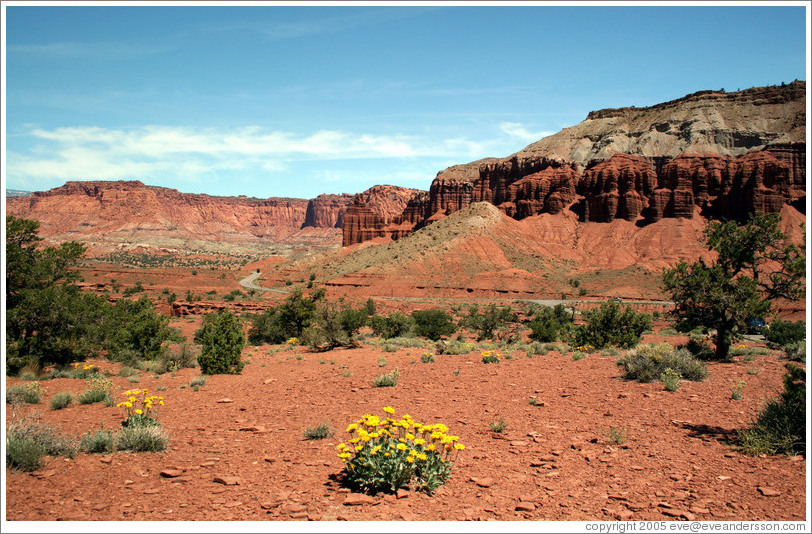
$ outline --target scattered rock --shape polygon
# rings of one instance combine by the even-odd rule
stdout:
[[[402,488],[397,490],[395,495],[397,500],[398,499],[408,498],[410,494],[410,492]]]
[[[510,446],[518,447],[525,446],[529,444],[529,442],[520,440],[515,440],[517,441],[512,441],[510,442]]]
[[[515,507],[516,512],[517,511],[525,511],[530,512],[535,511],[536,507],[536,506],[533,502],[520,501]]]
[[[282,504],[279,502],[273,502],[267,501],[265,502],[260,503],[260,508],[266,510],[274,509]]]
[[[693,506],[688,510],[691,512],[697,514],[709,514],[710,512],[709,508],[705,508],[697,506]]]
[[[614,514],[616,519],[622,521],[629,521],[633,519],[634,513],[630,510],[626,509],[622,509]]]
[[[183,474],[183,470],[175,468],[168,468],[160,471],[160,476],[167,478],[174,478],[179,477]]]
[[[239,485],[240,481],[238,477],[234,476],[217,476],[213,478],[213,482],[225,485]]]
[[[265,462],[272,463],[276,462],[276,458],[267,456],[263,458]]]
[[[51,470],[47,470],[31,473],[31,476],[34,476],[39,479],[43,479],[48,478],[55,475],[56,474],[56,470],[50,469]]]
[[[98,503],[100,504],[93,505],[90,510],[96,511],[100,511],[110,506],[110,504],[108,503]]]
[[[277,381],[277,379],[272,378],[268,378],[263,381],[264,384],[268,384]]]
[[[773,488],[761,486],[757,488],[760,493],[764,496],[772,497],[773,496],[778,496],[782,495],[782,492]]]
[[[293,514],[302,513],[307,511],[307,507],[305,505],[298,503],[287,503],[282,505],[280,509],[286,513]]]
[[[232,403],[233,401],[232,399],[228,398],[223,398],[216,401],[218,403]]]

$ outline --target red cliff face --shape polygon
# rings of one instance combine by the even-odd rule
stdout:
[[[375,214],[363,201],[351,209],[353,226],[344,226],[344,246],[387,235],[396,238],[476,202],[485,201],[494,204],[508,216],[519,219],[544,213],[558,214],[581,199],[583,222],[610,222],[617,218],[646,224],[666,218],[692,218],[697,208],[706,217],[744,219],[751,211],[778,212],[784,204],[802,205],[805,194],[805,169],[799,165],[806,160],[796,145],[772,150],[755,151],[738,157],[690,153],[673,158],[651,158],[627,154],[617,154],[578,173],[574,165],[544,158],[513,158],[500,162],[489,162],[481,164],[476,176],[468,169],[468,175],[457,172],[450,176],[441,172],[432,184],[430,191],[413,195],[399,216],[387,220]]]
[[[616,218],[633,221],[641,214],[657,184],[657,176],[653,167],[645,158],[624,154],[617,154],[609,159],[585,171],[580,183],[579,191],[585,198],[585,221],[610,222]]]
[[[344,216],[348,206],[352,203],[353,196],[348,194],[334,195],[326,194],[322,194],[308,202],[305,218],[304,227],[338,228],[342,228]]]

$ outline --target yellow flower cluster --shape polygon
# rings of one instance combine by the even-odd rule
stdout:
[[[497,363],[501,361],[502,355],[497,350],[491,349],[481,353],[483,363]]]
[[[465,450],[465,446],[458,442],[459,437],[447,434],[449,428],[443,424],[424,425],[412,419],[409,414],[404,414],[399,420],[389,417],[383,419],[375,415],[366,414],[355,423],[349,425],[346,431],[352,435],[347,444],[342,442],[337,446],[338,456],[347,463],[353,455],[366,454],[373,456],[380,454],[387,458],[394,454],[408,452],[405,461],[409,463],[427,461],[430,454],[444,454],[439,458],[440,462],[446,462],[453,451]],[[395,411],[391,406],[383,409],[388,415],[393,415]]]
[[[124,392],[128,399],[117,404],[117,407],[125,407],[126,419],[134,416],[151,417],[153,418],[157,416],[157,406],[164,406],[163,397],[154,395],[148,396],[148,389],[137,389]],[[139,401],[138,395],[143,396]]]
[[[573,348],[574,351],[576,351],[584,353],[591,353],[594,349],[593,347],[587,344],[587,345],[578,346]]]
[[[76,362],[71,365],[73,365],[75,371],[83,371],[85,373],[90,374],[99,373],[101,369],[97,366],[88,364],[86,363]]]
[[[300,344],[300,340],[296,337],[291,337],[285,342],[288,344],[293,346],[298,345]]]

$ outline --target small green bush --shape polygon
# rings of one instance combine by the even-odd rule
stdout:
[[[39,404],[43,394],[43,390],[39,382],[32,382],[11,387],[6,390],[6,403],[11,404]]]
[[[506,429],[507,425],[503,417],[500,417],[499,420],[493,422],[489,424],[489,428],[491,432],[498,433],[502,433]]]
[[[660,378],[664,384],[665,390],[672,392],[678,391],[681,379],[681,374],[668,367],[660,376]]]
[[[388,363],[387,359],[385,355],[379,355],[378,360],[378,366],[380,367],[384,367],[388,365]]]
[[[587,324],[578,326],[573,333],[576,345],[590,345],[598,350],[610,345],[626,349],[634,347],[640,342],[643,332],[650,328],[651,318],[649,314],[638,314],[630,307],[621,308],[618,303],[611,301],[602,304],[599,309],[583,311],[583,316]]]
[[[399,369],[395,368],[392,372],[385,374],[380,375],[376,377],[373,381],[374,387],[394,387],[397,383],[399,379],[400,375]]]
[[[468,354],[476,350],[477,346],[471,343],[462,342],[458,340],[450,340],[444,345],[442,350],[444,354],[455,355]]]
[[[703,361],[714,360],[716,357],[715,351],[707,341],[703,339],[697,339],[691,338],[684,347],[687,350],[698,359]]]
[[[201,376],[196,377],[190,382],[190,386],[193,387],[201,387],[206,385],[207,381],[207,377],[203,375],[199,375]]]
[[[638,347],[619,360],[617,364],[624,367],[626,372],[625,379],[636,380],[643,383],[655,381],[669,368],[683,379],[695,381],[704,379],[707,375],[707,367],[699,361],[687,350],[682,348],[676,349],[665,342],[658,345],[652,344]]]
[[[136,425],[126,427],[117,433],[115,446],[117,450],[126,450],[134,452],[157,452],[166,449],[169,441],[169,434],[159,426],[155,425]]]
[[[6,438],[6,463],[9,468],[17,470],[29,472],[38,469],[41,465],[41,459],[46,454],[43,445],[30,437],[11,434]]]
[[[421,361],[424,363],[431,363],[435,362],[435,356],[433,352],[426,352],[421,355]]]
[[[332,436],[334,433],[330,427],[329,423],[324,422],[315,427],[308,427],[303,433],[303,437],[308,440],[318,440],[325,439]]]
[[[111,431],[105,430],[102,423],[98,431],[93,432],[89,432],[83,436],[80,442],[80,449],[88,453],[111,453],[114,449],[115,433]]]
[[[61,392],[54,395],[50,400],[50,408],[54,410],[64,409],[72,403],[73,399],[73,395],[69,392]]]
[[[628,431],[626,428],[610,427],[610,428],[607,434],[610,440],[616,444],[620,446],[624,445],[628,439]]]

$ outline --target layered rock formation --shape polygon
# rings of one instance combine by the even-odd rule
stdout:
[[[226,197],[182,193],[174,189],[148,186],[139,181],[71,181],[60,187],[22,197],[7,198],[7,212],[14,216],[38,220],[40,224],[40,235],[57,240],[70,239],[91,242],[106,240],[116,243],[175,244],[181,245],[189,239],[220,242],[259,242],[266,240],[281,242],[334,243],[344,223],[344,215],[354,195],[321,195],[315,199]],[[375,186],[360,194],[375,215],[382,218],[382,224],[388,224],[396,214],[401,213],[416,190],[391,186]]]
[[[531,145],[507,158],[481,160],[440,171],[428,192],[414,195],[400,215],[389,224],[365,214],[359,205],[352,227],[345,227],[343,243],[349,245],[383,235],[395,238],[480,201],[492,203],[508,216],[518,219],[571,209],[585,222],[610,222],[617,218],[647,224],[666,218],[692,218],[697,209],[705,217],[744,219],[751,211],[777,212],[787,203],[803,211],[806,193],[805,82],[794,82],[789,85],[755,88],[733,93],[705,91],[646,108],[619,108],[591,112],[584,122]]]

